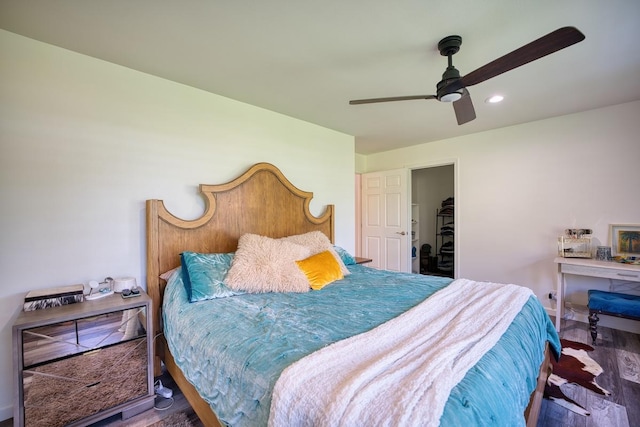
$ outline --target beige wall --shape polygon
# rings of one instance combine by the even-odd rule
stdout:
[[[590,228],[594,230],[594,245],[607,244],[610,223],[640,223],[640,142],[640,101],[595,110],[367,156],[361,173],[405,167],[412,168],[428,163],[450,162],[453,158],[457,163],[456,242],[459,277],[496,282],[514,283],[530,287],[547,307],[555,308],[545,295],[555,286],[556,267],[553,261],[557,249],[556,240],[565,228]],[[573,278],[569,280],[570,301],[586,304],[586,288],[591,287],[609,288],[608,281]],[[640,330],[637,322],[628,324],[630,329]]]
[[[145,276],[144,201],[149,198],[164,199],[168,209],[180,217],[195,218],[202,213],[203,201],[197,194],[197,185],[226,182],[246,170],[253,163],[264,161],[276,164],[298,189],[315,192],[311,210],[318,215],[328,203],[336,206],[336,242],[352,252],[355,248],[354,137],[275,113],[5,32],[0,30],[0,203],[2,285],[0,291],[0,421],[12,416],[12,388],[11,326],[27,290],[99,280],[107,276],[133,276],[143,285]]]

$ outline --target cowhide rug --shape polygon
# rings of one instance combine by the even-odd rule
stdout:
[[[593,391],[602,395],[610,395],[610,392],[599,386],[596,382],[596,377],[600,375],[603,371],[600,365],[592,359],[586,352],[595,350],[589,345],[569,340],[561,339],[562,347],[562,353],[558,362],[552,357],[551,360],[551,373],[548,378],[545,388],[544,397],[576,413],[586,416],[591,415],[586,409],[563,393],[560,386],[569,383],[574,383]]]

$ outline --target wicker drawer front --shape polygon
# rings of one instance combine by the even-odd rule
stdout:
[[[29,369],[24,370],[24,412],[25,426],[44,427],[63,426],[96,413],[119,405],[148,394],[147,348],[146,337],[124,342],[91,352],[81,354]]]

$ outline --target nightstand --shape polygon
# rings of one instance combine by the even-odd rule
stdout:
[[[146,333],[152,330],[151,299],[141,291],[140,296],[124,299],[119,293],[90,301],[20,313],[13,327],[14,399],[14,426],[84,426],[119,413],[125,419],[153,407],[155,394],[153,389],[152,344],[153,338]]]
[[[355,257],[356,264],[366,264],[372,262],[372,259],[359,257]]]

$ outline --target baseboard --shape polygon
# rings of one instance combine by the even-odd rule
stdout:
[[[148,410],[154,408],[155,395],[151,396],[148,396],[144,398],[140,399],[140,401],[136,403],[132,403],[127,409],[122,411],[122,419],[125,420]]]
[[[11,419],[13,416],[13,405],[9,406],[3,407],[0,408],[0,420],[6,421],[7,420]]]
[[[555,308],[545,307],[544,306],[545,310],[550,317],[555,317],[556,315],[557,310]]]
[[[640,321],[620,318],[613,316],[599,315],[600,319],[598,325],[633,333],[640,334]],[[566,320],[573,320],[588,324],[588,316],[589,312],[587,307],[583,305],[568,303],[566,303],[563,318]],[[547,307],[545,309],[549,316],[554,317],[556,316],[556,309]]]

